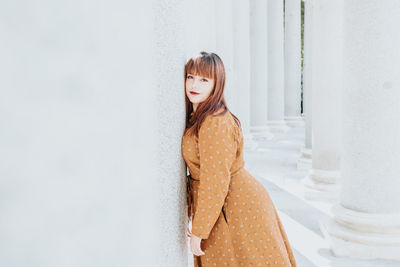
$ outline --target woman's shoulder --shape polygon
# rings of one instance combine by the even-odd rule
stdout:
[[[224,113],[222,108],[218,110],[211,114],[208,114],[205,118],[202,124],[218,123],[225,124],[229,118],[230,113],[227,109],[226,112],[225,111]]]
[[[211,114],[207,115],[202,124],[201,123],[200,131],[221,131],[226,134],[228,132],[234,129],[235,125],[234,119],[233,118],[231,114],[228,109],[225,113],[221,113],[222,108],[213,114]]]

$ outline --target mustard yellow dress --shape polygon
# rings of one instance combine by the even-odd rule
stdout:
[[[192,233],[202,239],[201,246],[206,255],[194,256],[194,267],[251,266],[297,266],[286,235],[273,203],[267,191],[244,167],[245,163],[243,157],[243,137],[240,129],[235,123],[231,114],[227,111],[224,115],[208,115],[201,125],[198,138],[184,134],[182,138],[182,154],[190,173],[189,193],[192,197],[194,205],[189,205],[189,214],[192,218]],[[221,113],[222,108],[214,114]]]

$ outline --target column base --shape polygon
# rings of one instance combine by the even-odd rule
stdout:
[[[357,259],[371,260],[373,259],[396,260],[400,261],[400,214],[376,214],[356,211],[346,208],[339,204],[332,206],[332,211],[335,219],[331,219],[321,224],[321,230],[324,234],[335,256],[342,257],[347,257]]]
[[[269,140],[273,139],[274,135],[270,132],[268,127],[266,126],[251,126],[250,128],[250,132],[255,140]]]
[[[243,137],[244,146],[244,150],[248,151],[252,151],[256,149],[258,146],[256,142],[255,142],[252,134],[250,133],[245,133]]]
[[[298,160],[297,165],[297,169],[300,170],[304,170],[306,171],[311,169],[312,167],[312,149],[304,147],[302,147],[301,152],[301,156]]]
[[[285,119],[286,124],[290,127],[304,127],[304,120],[303,116],[285,116],[284,121]]]
[[[272,132],[276,132],[280,133],[287,132],[290,128],[286,123],[284,120],[268,120],[267,122],[267,126],[270,131]]]
[[[338,201],[340,194],[340,186],[339,182],[340,176],[340,171],[331,171],[316,169],[310,169],[308,174],[302,181],[305,188],[305,192],[304,195],[306,199],[311,200],[317,200],[322,201],[333,202]]]

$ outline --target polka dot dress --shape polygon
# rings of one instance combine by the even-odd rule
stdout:
[[[189,208],[189,214],[192,218],[192,233],[202,239],[201,246],[206,255],[200,256],[194,256],[194,267],[223,266],[255,266],[286,266],[295,267],[296,263],[290,245],[275,208],[266,189],[244,168],[243,151],[243,137],[239,127],[235,123],[231,114],[227,111],[225,114],[216,116],[208,115],[201,125],[198,137],[186,135],[182,136],[182,154],[191,174],[190,185],[193,204]],[[224,109],[222,107],[216,114]]]

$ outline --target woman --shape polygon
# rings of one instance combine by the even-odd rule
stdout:
[[[186,109],[187,115],[186,128],[182,138],[182,153],[190,173],[188,180],[189,219],[192,218],[192,229],[188,229],[191,250],[194,255],[194,267],[221,266],[297,266],[294,257],[278,215],[266,189],[244,168],[243,151],[243,137],[239,120],[230,112],[224,99],[225,71],[223,63],[219,57],[213,53],[202,52],[197,56],[189,59],[185,66],[185,75]]]

